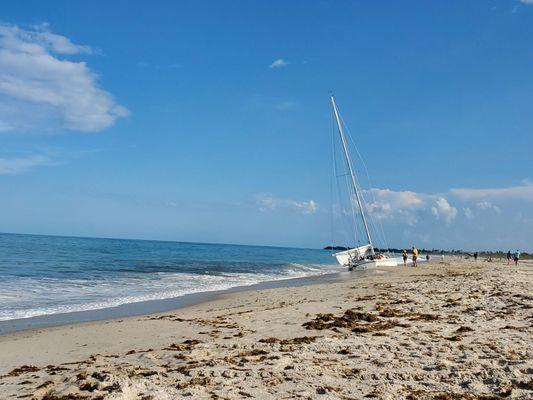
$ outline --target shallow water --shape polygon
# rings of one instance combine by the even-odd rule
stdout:
[[[0,321],[61,313],[100,309],[141,301],[171,298],[193,293],[214,291],[275,280],[318,275],[341,271],[330,252],[323,250],[234,245],[110,239],[62,237],[31,235],[0,234]]]

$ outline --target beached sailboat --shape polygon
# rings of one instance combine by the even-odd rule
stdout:
[[[330,98],[338,131],[341,141],[347,167],[351,180],[351,188],[353,191],[351,200],[356,202],[359,210],[359,215],[363,224],[366,235],[367,244],[340,252],[333,254],[341,265],[347,267],[351,270],[356,269],[362,269],[375,268],[379,266],[398,266],[397,260],[384,254],[380,254],[375,251],[368,225],[367,219],[362,201],[361,192],[353,167],[338,109],[333,94]]]

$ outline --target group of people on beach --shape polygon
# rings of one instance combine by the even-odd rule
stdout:
[[[417,261],[419,256],[419,252],[417,248],[413,245],[411,250],[412,256],[412,265],[413,267],[417,267]],[[406,250],[403,250],[403,260],[404,266],[407,266],[408,254]],[[430,261],[430,257],[428,253],[426,256],[426,261]]]
[[[517,249],[514,253],[513,255],[510,250],[507,253],[507,264],[510,265],[512,260],[514,263],[517,266],[520,259],[520,255],[521,255],[520,251]],[[475,252],[473,255],[475,261],[477,261],[478,257],[478,252]],[[492,257],[489,256],[486,260],[486,261],[491,262],[493,261]]]
[[[510,264],[512,259],[517,266],[519,261],[521,252],[517,249],[513,255],[510,250],[507,253],[507,257],[508,265]],[[412,266],[417,268],[417,262],[419,255],[418,249],[413,245],[411,250],[412,258]],[[403,260],[404,266],[407,266],[407,262],[409,257],[407,250],[403,250]],[[473,255],[475,262],[478,258],[478,252],[475,252]],[[426,261],[430,260],[429,253],[426,256]],[[440,258],[444,259],[444,254],[442,253]],[[488,261],[493,261],[490,257]]]

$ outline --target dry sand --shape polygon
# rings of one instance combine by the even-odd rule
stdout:
[[[226,294],[217,300],[168,313],[22,332],[0,336],[0,399],[174,399],[188,396],[195,399],[292,398],[355,399],[368,398],[391,399],[533,399],[533,314],[533,263],[523,263],[518,268],[496,263],[458,261],[425,265],[418,268],[401,268],[387,274],[335,283]]]

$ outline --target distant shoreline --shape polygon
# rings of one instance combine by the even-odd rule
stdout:
[[[422,248],[418,250],[420,254],[427,254],[437,256],[443,255],[448,256],[459,256],[472,257],[477,251],[479,258],[489,258],[487,257],[506,259],[507,255],[507,251],[469,250],[452,250],[430,249]],[[376,248],[374,250],[381,253],[395,253],[400,254],[405,250],[409,252],[411,247],[401,248]],[[351,248],[338,245],[329,245],[322,248],[325,250],[334,251],[344,251]],[[533,259],[533,254],[523,250],[521,253],[521,259]],[[514,254],[514,250],[510,250],[512,255]]]

